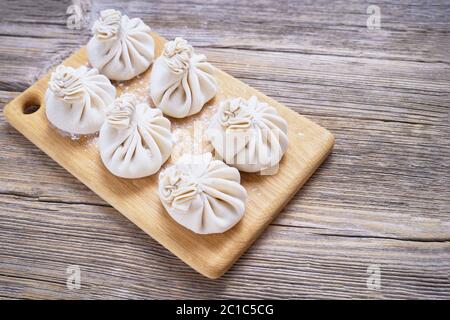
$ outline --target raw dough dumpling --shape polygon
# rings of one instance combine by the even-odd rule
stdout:
[[[161,202],[171,217],[180,224],[194,232],[201,234],[222,233],[234,226],[243,216],[245,210],[247,195],[245,188],[240,183],[240,175],[238,170],[227,165],[223,161],[213,159],[211,153],[206,153],[201,155],[185,155],[180,158],[177,163],[161,172],[159,176],[159,194]]]
[[[115,100],[100,131],[99,138],[99,146],[101,158],[103,162],[110,172],[117,176],[125,178],[139,178],[151,175],[157,172],[165,161],[169,158],[172,148],[172,138],[170,121],[164,117],[159,109],[149,107],[148,103],[138,102],[136,96],[125,93]]]
[[[268,174],[272,174],[270,169],[275,168],[286,151],[288,146],[287,123],[277,112],[275,108],[270,106],[266,103],[259,101],[254,95],[248,100],[241,98],[235,98],[224,101],[220,104],[217,112],[213,117],[209,127],[206,133],[216,152],[223,158],[225,162],[245,172],[259,172],[264,171]]]
[[[91,65],[107,76],[110,80],[128,80],[142,73],[150,66],[154,59],[155,53],[155,47],[153,38],[151,35],[151,28],[145,24],[138,18],[131,19],[125,15],[122,16],[119,11],[112,9],[101,11],[100,17],[95,23],[92,30],[94,34],[87,46],[88,57]]]
[[[104,120],[107,107],[114,101],[116,90],[107,77],[99,74],[97,69],[92,69],[82,66],[76,69],[62,65],[56,67],[56,71],[52,73],[45,96],[45,107],[48,120],[57,128],[71,134],[93,134],[99,130]]]
[[[192,46],[187,43],[187,41],[181,38],[177,38],[174,40],[166,43],[163,53],[155,62],[152,70],[150,84],[150,94],[156,106],[162,110],[164,114],[177,118],[183,118],[199,112],[205,104],[215,96],[217,91],[217,85],[214,75],[213,67],[208,63],[205,55],[195,54]]]

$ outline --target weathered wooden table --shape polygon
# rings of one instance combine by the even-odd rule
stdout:
[[[113,6],[133,16],[139,16],[156,31],[168,38],[183,36],[189,40],[217,66],[331,130],[337,139],[334,152],[261,237],[227,274],[218,280],[209,280],[198,274],[145,234],[60,167],[6,123],[1,113],[0,123],[0,298],[396,298],[450,298],[450,124],[450,2],[442,1],[424,4],[407,1],[378,2],[376,8],[363,1],[184,1],[155,2],[94,1],[90,11],[82,12],[88,22],[92,22],[98,10]],[[56,1],[0,1],[0,103],[2,107],[60,61],[89,40],[89,28],[73,29],[74,22],[66,12],[71,3]],[[81,288],[70,290],[66,287],[67,272],[73,264],[81,269]],[[376,21],[379,8],[380,26]]]

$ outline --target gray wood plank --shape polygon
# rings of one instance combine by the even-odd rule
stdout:
[[[445,241],[434,241],[430,242],[324,235],[317,228],[271,226],[242,259],[221,279],[214,281],[202,277],[109,207],[88,205],[69,205],[56,202],[41,202],[19,196],[3,196],[0,200],[2,231],[0,235],[0,279],[3,294],[7,296],[60,298],[231,298],[235,297],[246,298],[369,298],[373,297],[396,298],[448,298],[450,287],[448,280],[450,245]],[[69,291],[65,286],[67,265],[79,264],[82,274],[82,289]],[[367,269],[370,264],[377,264],[381,270],[381,288],[378,292],[366,289]]]
[[[336,138],[336,146],[331,156],[254,245],[223,278],[213,281],[201,277],[129,222],[19,134],[0,117],[0,298],[402,298],[450,298],[450,165],[449,86],[450,6],[446,0],[421,3],[377,1],[382,14],[380,31],[368,31],[366,25],[368,3],[361,1],[306,2],[290,1],[168,1],[153,3],[134,1],[125,3],[114,0],[93,2],[90,22],[99,10],[113,6],[142,19],[165,37],[185,36],[217,66],[331,130]],[[68,30],[65,11],[70,1],[2,1],[0,27],[0,108],[89,39],[89,30]],[[66,267],[72,264],[80,265],[82,272],[82,289],[70,291],[66,287]],[[367,269],[373,263],[381,269],[381,290],[371,290],[366,287]]]

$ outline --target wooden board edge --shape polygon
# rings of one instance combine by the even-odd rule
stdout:
[[[289,194],[283,204],[276,209],[272,219],[267,221],[263,227],[259,229],[259,232],[252,237],[241,249],[236,251],[231,262],[222,265],[215,262],[207,265],[207,270],[199,270],[199,267],[190,266],[206,277],[213,280],[218,279],[234,266],[235,262],[244,254],[261,235],[274,220],[278,217],[280,213],[302,187],[307,183],[309,179],[317,170],[329,156],[333,149],[335,142],[334,135],[327,129],[323,128],[326,132],[326,137],[324,142],[325,146],[324,151],[320,156],[320,160],[317,161],[315,166],[310,171],[308,176],[296,187],[289,190]]]
[[[265,222],[264,225],[259,229],[257,233],[231,254],[232,258],[226,261],[222,260],[216,260],[208,261],[200,267],[182,258],[172,249],[170,244],[164,243],[158,239],[153,235],[149,235],[189,266],[204,276],[211,279],[215,279],[219,278],[230,269],[239,258],[250,247],[273,220],[277,218],[279,214],[296,193],[298,192],[328,156],[332,150],[335,140],[333,135],[328,129],[324,128],[295,111],[287,107],[246,84],[241,81],[245,86],[270,99],[273,103],[286,109],[294,115],[303,119],[316,126],[321,128],[323,134],[322,138],[324,151],[319,154],[314,166],[308,172],[308,176],[303,178],[295,187],[288,190],[288,196],[285,202],[274,210],[273,218]],[[13,113],[23,112],[23,108],[29,104],[44,104],[45,87],[51,72],[49,72],[20,94],[5,106],[3,111],[6,119],[12,126],[40,149],[48,155],[46,151],[41,149],[31,136],[17,124],[13,118]],[[61,63],[72,65],[78,59],[78,55],[85,49],[84,45]],[[85,185],[92,190],[92,188],[73,172],[63,166],[63,168]],[[128,216],[113,206],[119,212],[145,232],[139,225]],[[214,68],[227,77],[235,78],[234,77],[216,67]],[[43,108],[37,112],[43,112]],[[55,161],[60,165],[60,163],[52,158]]]

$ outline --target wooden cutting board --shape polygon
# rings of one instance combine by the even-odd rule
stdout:
[[[276,175],[264,175],[241,173],[242,183],[248,193],[248,202],[244,218],[234,227],[223,234],[207,235],[198,235],[176,223],[164,210],[157,195],[157,175],[139,179],[125,179],[114,176],[105,168],[101,161],[94,137],[83,137],[75,140],[63,135],[51,126],[45,116],[44,97],[50,74],[42,78],[6,106],[4,110],[6,118],[17,130],[83,183],[144,231],[197,271],[210,278],[218,278],[229,269],[277,215],[325,159],[332,149],[334,142],[333,135],[325,129],[222,71],[215,68],[219,89],[217,96],[204,107],[202,112],[187,119],[179,120],[172,119],[172,128],[178,139],[173,155],[166,165],[170,165],[181,153],[188,151],[187,147],[202,145],[208,148],[208,143],[201,137],[195,139],[193,128],[200,130],[207,122],[214,110],[214,105],[223,99],[235,96],[247,98],[253,95],[275,107],[287,121],[289,126],[289,146]],[[151,68],[142,75],[129,81],[115,84],[119,94],[124,91],[133,92],[153,103],[147,96]],[[75,67],[87,64],[86,49],[82,48],[67,59],[63,64]],[[161,54],[165,40],[154,33],[157,57]],[[192,133],[192,140],[184,139]]]

